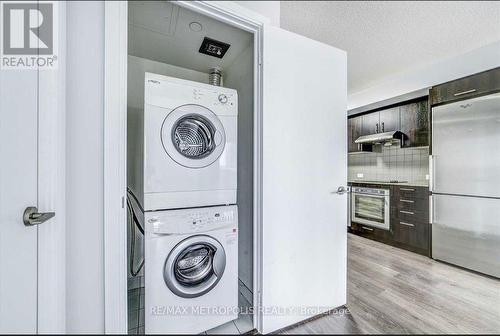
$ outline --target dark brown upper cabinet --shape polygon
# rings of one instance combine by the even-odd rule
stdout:
[[[362,131],[362,135],[365,135],[399,130],[400,126],[399,106],[394,107],[366,114],[362,116],[363,120],[362,121],[363,126]]]
[[[362,135],[366,135],[378,133],[380,132],[380,125],[379,112],[373,112],[361,116],[362,120]]]
[[[379,132],[381,133],[400,130],[400,111],[399,106],[379,111]]]
[[[407,137],[404,144],[405,147],[410,147],[429,146],[429,134],[430,130],[429,123],[429,117],[428,100],[427,98],[420,101],[414,102],[400,106],[401,132],[405,134]]]
[[[352,117],[348,119],[348,152],[355,152],[372,151],[372,145],[359,145],[354,142],[359,136],[394,131],[400,131],[405,134],[405,139],[401,147],[410,147],[429,146],[430,129],[429,120],[429,108],[428,97],[422,97],[422,98],[404,103],[400,105],[376,111],[359,116]]]
[[[430,91],[430,101],[432,106],[450,102],[462,100],[500,91],[500,67],[486,71],[463,78],[441,84],[433,87]]]
[[[372,145],[366,144],[355,144],[355,140],[362,135],[362,116],[354,117],[348,119],[348,153],[357,152],[364,152],[372,150]]]

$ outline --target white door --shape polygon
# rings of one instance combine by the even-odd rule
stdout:
[[[37,205],[37,148],[38,70],[0,70],[0,154],[1,162],[0,169],[0,333],[12,332],[33,333],[37,331],[37,226],[24,226],[22,218],[25,207]]]
[[[275,27],[266,27],[264,32],[263,57],[263,168],[262,294],[261,303],[263,309],[262,324],[259,331],[266,333],[288,326],[342,305],[346,304],[346,252],[347,236],[345,224],[347,220],[347,194],[336,194],[338,186],[346,186],[347,179],[346,144],[346,52]]]
[[[64,172],[65,162],[64,135],[65,129],[64,72],[65,66],[61,56],[58,69],[44,70],[0,70],[0,333],[65,333],[65,292],[64,197]],[[37,207],[28,220],[32,225],[25,225],[23,215],[28,207]],[[62,7],[61,11],[54,10],[55,15],[65,15],[64,4],[56,4]],[[59,33],[62,40],[65,27],[61,22]],[[52,217],[51,211],[56,211],[58,216]]]

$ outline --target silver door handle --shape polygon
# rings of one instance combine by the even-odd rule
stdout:
[[[476,89],[471,89],[466,91],[455,93],[454,92],[454,96],[459,96],[470,93],[476,92]]]
[[[32,226],[41,224],[53,217],[55,216],[55,212],[53,212],[39,213],[37,207],[27,207],[24,212],[23,215],[23,223],[27,226]]]
[[[340,195],[351,192],[349,187],[339,186],[337,190],[331,193],[336,193],[336,194]]]

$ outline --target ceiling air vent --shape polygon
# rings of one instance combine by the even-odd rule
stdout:
[[[219,58],[223,58],[223,57],[231,45],[220,41],[219,41],[206,37],[205,37],[200,47],[199,52],[208,55]]]

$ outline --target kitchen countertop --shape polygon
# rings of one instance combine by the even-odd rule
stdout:
[[[428,183],[424,182],[408,182],[394,183],[384,182],[366,181],[362,181],[356,180],[358,181],[348,181],[349,184],[366,184],[385,185],[405,186],[425,187],[429,187]]]

